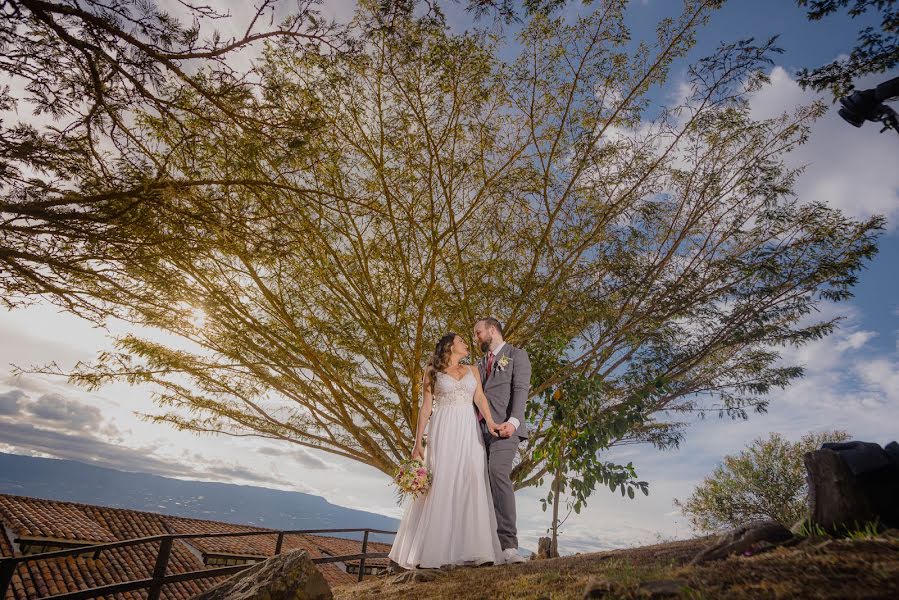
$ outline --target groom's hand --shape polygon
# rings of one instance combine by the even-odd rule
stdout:
[[[511,423],[505,422],[499,426],[498,431],[500,437],[505,438],[509,438],[515,433],[516,429]]]

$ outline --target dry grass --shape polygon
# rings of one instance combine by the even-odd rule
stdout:
[[[452,570],[433,582],[398,584],[391,583],[392,576],[374,578],[359,584],[334,589],[336,600],[380,600],[432,598],[436,600],[461,600],[484,598],[556,599],[581,599],[588,582],[595,579],[609,582],[613,591],[606,598],[641,598],[640,583],[664,578],[682,580],[681,597],[695,599],[726,598],[730,599],[803,598],[842,599],[846,598],[899,599],[899,533],[873,539],[859,540],[825,540],[802,547],[782,548],[753,557],[736,557],[699,567],[689,567],[685,564],[710,541],[706,538],[675,542],[625,550],[573,556],[518,565]]]

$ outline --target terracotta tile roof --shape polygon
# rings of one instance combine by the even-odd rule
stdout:
[[[272,535],[231,538],[211,538],[177,541],[173,546],[168,569],[169,575],[204,569],[202,554],[216,554],[252,557],[273,556],[277,535],[272,529],[163,515],[154,513],[0,494],[0,556],[13,556],[12,538],[32,538],[103,543],[171,533],[193,533],[271,531]],[[96,560],[90,553],[74,557],[28,562],[19,565],[10,590],[2,600],[33,600],[39,597],[150,577],[158,549],[157,542],[105,551]],[[305,549],[314,557],[347,555],[361,553],[361,541],[317,535],[292,534],[284,537],[282,552]],[[187,600],[223,579],[219,577],[165,585],[161,597],[166,600]],[[347,573],[336,564],[323,564],[318,567],[332,586],[353,582],[357,577]],[[141,600],[146,594],[145,589],[105,596],[123,600]],[[368,546],[370,552],[388,552],[390,544],[370,542]],[[367,566],[387,566],[387,559],[367,559]]]
[[[2,517],[0,517],[0,557],[9,557],[13,556],[13,551],[11,543],[8,537],[3,530],[3,526]]]
[[[117,541],[115,536],[107,529],[84,513],[78,505],[35,499],[31,502],[18,502],[17,497],[0,495],[0,516],[8,528],[18,536],[90,541],[99,543]]]
[[[328,554],[335,556],[358,554],[361,553],[361,541],[324,536],[308,535],[303,537],[312,539],[318,548]],[[367,548],[367,552],[381,552],[385,553],[390,551],[391,545],[377,542],[369,541]],[[387,567],[390,559],[366,558],[366,566]],[[358,565],[360,561],[356,560],[354,561],[347,561],[348,564]]]
[[[37,561],[20,564],[13,578],[11,590],[7,592],[6,599],[29,599],[150,577],[155,560],[158,544],[143,545],[106,551],[97,559],[93,559],[91,554],[61,559]],[[166,585],[163,589],[161,597],[168,600],[187,600],[210,586],[211,582],[220,581],[221,577]],[[202,569],[204,565],[184,545],[174,544],[167,573],[173,574]],[[130,600],[138,600],[145,597],[145,591],[117,593],[106,597]]]

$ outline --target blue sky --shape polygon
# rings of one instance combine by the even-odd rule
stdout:
[[[648,448],[632,447],[611,452],[611,459],[634,463],[640,476],[650,482],[651,496],[630,501],[599,490],[581,515],[571,517],[562,530],[561,551],[572,552],[642,544],[664,538],[689,536],[691,532],[671,502],[684,497],[726,455],[738,452],[751,440],[777,430],[793,440],[811,430],[845,428],[855,437],[884,444],[895,438],[899,412],[899,292],[896,265],[899,259],[899,135],[879,133],[872,123],[858,130],[841,121],[834,108],[815,125],[809,142],[788,158],[792,165],[809,165],[796,187],[801,200],[822,200],[858,218],[884,213],[889,225],[880,242],[881,252],[861,275],[853,301],[823,307],[821,317],[844,316],[844,326],[828,339],[784,352],[784,360],[806,366],[806,377],[783,392],[772,393],[769,413],[734,422],[712,418],[692,425],[680,450],[661,453]],[[111,467],[178,477],[252,484],[320,494],[336,504],[399,516],[386,476],[366,466],[314,452],[249,440],[199,437],[140,421],[133,411],[153,411],[148,389],[116,385],[89,394],[62,381],[34,376],[11,378],[7,369],[0,369],[0,451],[78,459]],[[708,53],[723,41],[780,34],[784,54],[775,56],[771,85],[751,99],[754,115],[769,116],[816,99],[814,94],[800,90],[793,79],[798,68],[820,65],[851,49],[857,30],[866,22],[839,16],[809,24],[802,10],[789,0],[730,0],[700,33],[690,60]],[[56,361],[65,368],[111,346],[105,333],[43,304],[0,314],[0,364],[32,365]],[[627,15],[634,39],[653,39],[657,20],[681,6],[677,0],[634,0]],[[546,490],[529,490],[518,493],[520,538],[531,549],[550,522],[537,500]],[[667,87],[654,93],[663,102],[684,78],[686,62],[673,70]],[[325,10],[343,19],[350,14],[354,2],[325,0]],[[461,27],[470,21],[458,5],[446,4],[452,22]],[[858,87],[872,87],[899,72],[859,80]],[[232,12],[239,16],[247,3],[231,0]],[[110,324],[113,332],[125,331],[120,324]],[[586,10],[573,3],[566,11]]]

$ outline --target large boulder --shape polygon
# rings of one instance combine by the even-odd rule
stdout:
[[[332,592],[324,577],[311,560],[307,551],[299,550],[275,556],[242,571],[204,592],[196,596],[191,600],[333,600]]]
[[[753,554],[766,551],[793,539],[793,534],[781,524],[773,520],[753,522],[730,531],[718,538],[715,544],[700,552],[689,564],[694,565],[725,558],[732,555]]]
[[[883,449],[874,443],[856,442],[826,444],[819,450],[809,453],[804,457],[809,487],[809,509],[811,522],[828,532],[840,534],[864,527],[868,523],[874,522],[887,527],[899,527],[899,446],[894,442]]]

